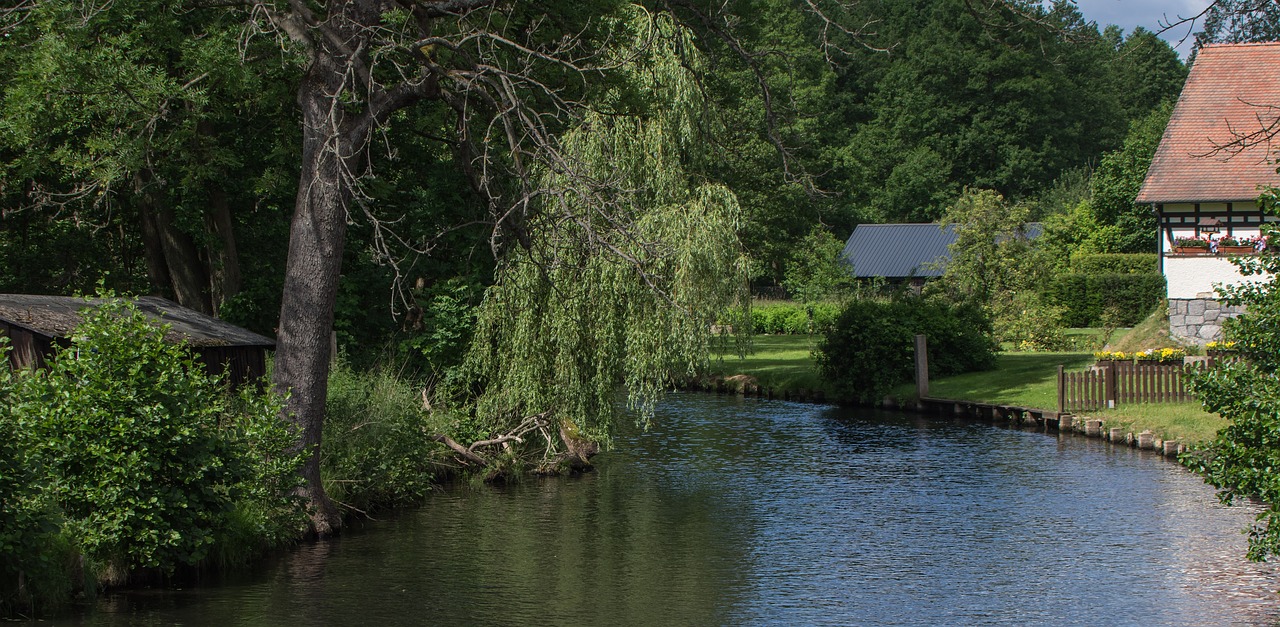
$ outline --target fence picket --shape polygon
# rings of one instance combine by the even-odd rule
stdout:
[[[1108,404],[1109,395],[1118,403],[1160,403],[1194,401],[1182,365],[1168,364],[1141,364],[1127,363],[1073,373],[1061,372],[1059,384],[1063,399],[1062,405],[1065,411],[1090,411],[1105,408]]]

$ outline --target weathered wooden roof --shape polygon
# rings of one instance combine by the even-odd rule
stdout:
[[[883,277],[887,278],[932,277],[942,276],[943,266],[950,258],[948,247],[957,239],[952,225],[940,227],[937,223],[915,223],[911,224],[859,224],[848,239],[842,253],[842,259],[851,265],[855,276],[861,278]]]
[[[165,299],[156,297],[139,297],[131,300],[139,310],[157,322],[170,326],[165,338],[174,342],[182,342],[194,347],[213,347],[222,346],[274,348],[275,342],[271,339],[205,314],[181,306]],[[0,294],[0,322],[25,329],[51,338],[68,336],[80,321],[80,310],[103,303],[103,299],[37,295]]]
[[[1275,106],[1280,100],[1280,43],[1222,44],[1205,46],[1198,53],[1136,200],[1140,203],[1213,202],[1249,201],[1259,196],[1259,186],[1280,184],[1280,177],[1270,161],[1272,142],[1260,140],[1233,147],[1231,143],[1243,135],[1256,133],[1275,122],[1280,112]]]

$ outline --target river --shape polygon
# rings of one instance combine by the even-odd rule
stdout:
[[[1252,509],[1222,506],[1198,477],[1155,455],[1094,440],[901,414],[682,393],[664,401],[649,432],[626,429],[597,461],[598,471],[577,478],[533,479],[508,487],[464,486],[441,491],[420,508],[355,526],[335,541],[303,545],[248,572],[182,590],[134,591],[109,595],[69,623],[88,625],[1131,625],[1280,625],[1279,568],[1245,562],[1243,529],[1252,519]]]

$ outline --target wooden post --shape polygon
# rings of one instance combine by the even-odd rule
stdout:
[[[1117,368],[1113,365],[1104,369],[1105,382],[1104,383],[1104,392],[1106,408],[1115,408],[1117,399]]]
[[[1065,383],[1064,366],[1060,364],[1057,369],[1057,381],[1058,403],[1057,410],[1060,415],[1066,413],[1065,404],[1065,393],[1066,395]]]
[[[917,334],[915,337],[915,372],[918,398],[924,398],[928,397],[929,391],[927,352],[927,340],[923,334]]]

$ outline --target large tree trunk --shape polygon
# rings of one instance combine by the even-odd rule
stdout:
[[[210,259],[211,299],[214,315],[218,315],[222,305],[230,298],[239,293],[241,285],[241,278],[230,206],[225,191],[220,188],[214,188],[210,194],[210,205],[206,211],[206,227],[209,232],[215,235],[219,244],[210,251]]]
[[[341,106],[335,106],[334,95],[342,92],[342,68],[334,57],[319,53],[299,86],[298,101],[304,115],[302,168],[291,226],[273,381],[277,393],[287,393],[286,418],[295,424],[299,441],[296,449],[305,453],[303,496],[310,502],[313,531],[320,536],[332,535],[342,523],[331,500],[325,495],[320,474],[320,447],[330,364],[330,340],[347,223],[346,209],[354,194],[354,176],[360,171],[366,127],[344,118]]]
[[[172,297],[170,286],[169,271],[164,257],[159,228],[156,224],[155,217],[147,203],[143,202],[139,208],[139,216],[144,247],[144,252],[148,277],[156,295],[164,297]]]
[[[181,305],[205,313],[213,313],[212,301],[209,297],[209,280],[206,268],[193,238],[177,227],[173,209],[156,200],[154,193],[150,186],[154,177],[149,170],[144,169],[135,176],[135,185],[138,192],[138,205],[149,278],[156,289],[166,296],[171,295]]]
[[[209,278],[198,248],[193,238],[176,226],[174,209],[167,207],[160,207],[153,213],[173,291],[179,304],[185,307],[208,314],[214,313],[209,293]]]

